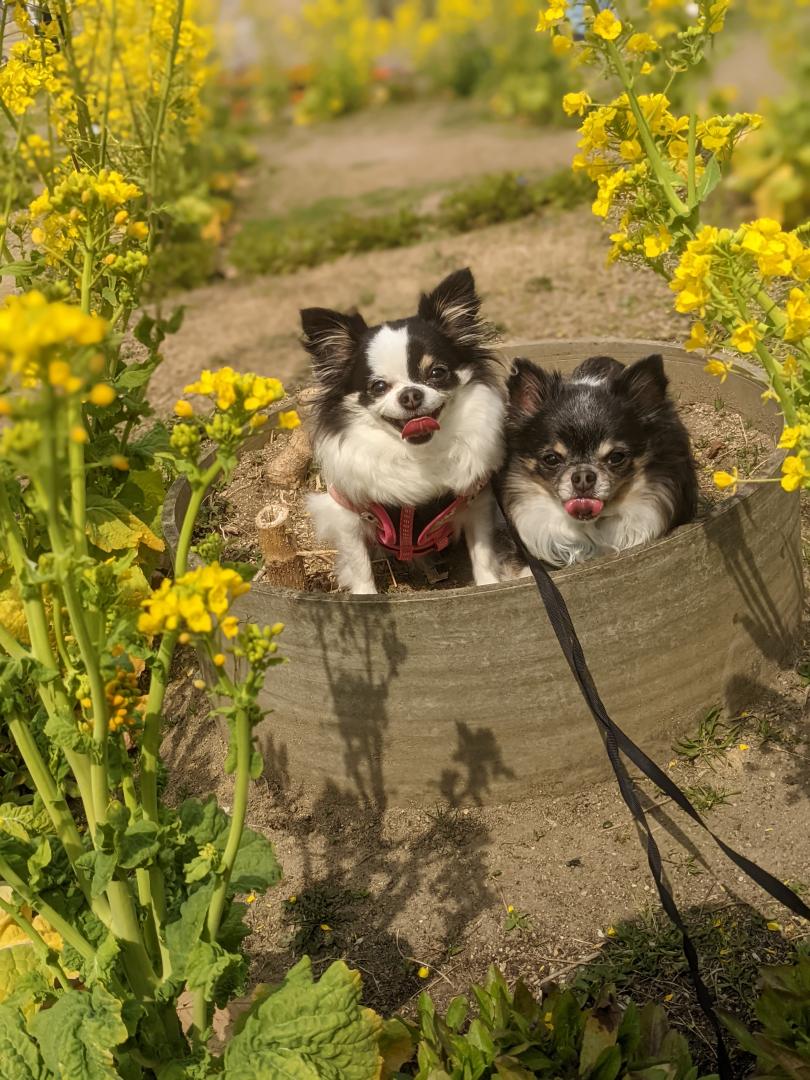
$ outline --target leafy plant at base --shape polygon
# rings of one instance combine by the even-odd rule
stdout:
[[[734,353],[758,360],[768,378],[769,396],[778,402],[786,424],[779,446],[792,451],[783,461],[781,484],[788,492],[810,485],[810,257],[803,226],[788,232],[772,218],[761,218],[734,229],[701,224],[702,207],[723,179],[736,143],[762,122],[760,117],[746,113],[701,118],[694,112],[676,116],[666,93],[643,92],[644,80],[657,69],[667,71],[670,81],[676,81],[697,65],[724,24],[730,0],[700,0],[695,23],[658,41],[646,30],[643,21],[654,4],[642,4],[634,22],[588,0],[583,42],[576,43],[564,0],[551,0],[540,14],[538,29],[569,42],[581,61],[620,83],[622,93],[603,104],[596,104],[585,89],[562,98],[566,113],[583,117],[574,167],[597,183],[594,213],[613,222],[611,258],[648,266],[665,278],[676,295],[675,309],[695,319],[685,348],[707,350],[706,370],[723,381],[732,369]],[[737,471],[715,473],[717,486],[733,490],[741,478]],[[719,356],[711,355],[718,347],[728,351]]]
[[[810,1075],[810,956],[804,955],[792,966],[766,967],[761,970],[762,991],[755,1006],[756,1015],[762,1027],[754,1032],[749,1031],[739,1020],[729,1013],[722,1013],[722,1019],[742,1047],[757,1058],[757,1066],[752,1075],[757,1080],[803,1080]]]
[[[659,1006],[649,1005],[640,1010],[632,1004],[622,1011],[612,990],[607,989],[593,1007],[583,1009],[572,991],[552,987],[539,1001],[521,981],[512,992],[497,969],[491,969],[484,985],[471,987],[478,1013],[472,1020],[470,1003],[466,997],[454,997],[442,1018],[427,993],[419,997],[418,1026],[410,1031],[418,1046],[416,1066],[406,1072],[404,1062],[396,1076],[428,1080],[529,1080],[537,1076],[564,1080],[575,1077],[590,1080],[698,1080],[684,1037],[669,1030],[664,1012]],[[393,1044],[398,1030],[390,1025],[382,1039]]]

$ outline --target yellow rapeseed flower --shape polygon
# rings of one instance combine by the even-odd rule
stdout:
[[[180,399],[175,404],[173,410],[178,417],[186,419],[191,418],[194,414],[193,406],[187,400]]]
[[[803,486],[810,477],[806,461],[807,453],[803,451],[796,455],[786,456],[782,463],[782,469],[781,486],[785,491],[792,492]]]
[[[622,24],[610,9],[603,9],[596,17],[593,22],[592,27],[593,32],[599,37],[607,41],[616,41],[622,30]]]
[[[721,383],[725,382],[728,376],[733,369],[732,363],[728,361],[724,361],[718,358],[710,358],[704,366],[704,371],[711,375],[719,378]]]
[[[60,301],[50,301],[39,291],[33,290],[23,294],[8,296],[0,307],[0,376],[7,364],[12,374],[19,375],[23,381],[29,383],[47,376],[47,371],[42,368],[52,359],[62,359],[51,355],[55,351],[61,351],[66,348],[99,344],[107,333],[107,323],[97,316],[85,314],[78,308]]]
[[[427,979],[430,975],[430,968],[426,965],[421,965],[418,970],[417,974],[420,979]]]
[[[102,407],[109,406],[116,398],[116,392],[114,388],[108,384],[103,383],[99,383],[91,388],[88,398],[91,404]]]
[[[689,352],[701,349],[705,349],[709,347],[709,337],[705,326],[702,321],[696,321],[691,328],[689,339],[684,344],[684,348]]]
[[[648,235],[644,237],[644,253],[647,258],[658,258],[668,250],[672,246],[673,239],[666,226],[659,226],[657,233]]]
[[[299,427],[301,422],[298,413],[293,410],[278,413],[278,423],[280,428],[290,430]]]
[[[738,482],[738,471],[735,467],[731,473],[723,470],[714,472],[713,479],[715,486],[722,490],[730,488],[735,489]],[[732,494],[735,492],[732,489]]]
[[[127,234],[134,239],[142,241],[147,239],[149,232],[148,225],[143,221],[134,221],[129,224],[127,228]]]
[[[734,331],[730,339],[730,344],[740,352],[745,354],[753,352],[757,344],[761,339],[761,335],[757,327],[757,324],[753,322],[746,322],[739,325]]]
[[[788,321],[784,334],[785,340],[790,341],[798,340],[810,332],[810,299],[804,291],[794,287],[790,292],[785,307],[785,311]]]
[[[128,471],[130,466],[127,458],[120,454],[113,454],[110,459],[110,465],[114,468],[120,471]]]
[[[143,602],[144,610],[139,618],[138,627],[141,632],[148,635],[184,629],[194,634],[210,634],[215,626],[215,620],[221,623],[234,599],[248,591],[251,587],[236,571],[222,567],[216,562],[188,572],[174,582],[167,579]]]
[[[569,52],[573,46],[573,42],[571,38],[563,34],[559,33],[552,38],[552,51],[555,56],[562,56]]]
[[[566,93],[562,100],[563,109],[568,116],[578,115],[582,116],[590,104],[592,100],[589,94],[585,91]]]
[[[69,432],[70,441],[77,444],[85,444],[89,442],[89,436],[83,425],[74,425]]]
[[[658,51],[660,47],[659,43],[648,33],[635,33],[631,35],[626,44],[627,49],[630,53],[641,54],[648,52]]]

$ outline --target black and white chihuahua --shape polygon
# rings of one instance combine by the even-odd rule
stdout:
[[[651,355],[627,367],[611,357],[599,356],[584,361],[567,380],[557,371],[547,371],[524,359],[517,360],[508,385],[510,401],[507,422],[508,457],[502,477],[503,504],[530,553],[557,568],[648,542],[693,519],[697,505],[697,479],[688,435],[667,392],[668,382],[660,355]]]
[[[339,584],[353,593],[376,593],[370,554],[376,546],[404,561],[441,549],[464,533],[476,585],[498,582],[501,569],[494,545],[494,501],[488,482],[503,462],[505,395],[497,364],[489,348],[492,333],[480,317],[480,302],[469,268],[452,273],[419,302],[417,315],[369,327],[361,316],[312,307],[301,312],[305,348],[310,353],[319,394],[313,407],[315,456],[327,486],[327,492],[309,496],[308,505],[321,541],[337,549],[336,570]]]

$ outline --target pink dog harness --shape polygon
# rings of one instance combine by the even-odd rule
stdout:
[[[364,507],[357,507],[331,485],[327,491],[337,503],[377,526],[376,539],[378,544],[400,561],[409,562],[415,557],[422,556],[434,551],[443,551],[454,540],[454,519],[486,485],[486,480],[469,493],[455,498],[428,522],[414,541],[413,535],[417,506],[402,506],[399,510],[399,531],[385,507],[378,503],[371,503]]]

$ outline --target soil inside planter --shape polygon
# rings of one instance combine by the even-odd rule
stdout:
[[[244,454],[228,483],[208,497],[195,529],[195,543],[214,532],[223,539],[222,559],[261,567],[263,560],[255,521],[257,513],[270,501],[279,501],[289,507],[288,529],[303,560],[307,587],[310,591],[331,592],[339,589],[333,572],[334,552],[323,548],[318,541],[305,505],[306,494],[325,488],[316,468],[311,467],[306,483],[301,488],[283,489],[269,482],[266,468],[284,448],[290,432],[274,430],[263,448]],[[774,448],[774,439],[752,427],[749,421],[726,405],[719,395],[713,405],[700,402],[682,402],[678,408],[689,432],[698,469],[700,496],[698,519],[705,517],[715,505],[733,496],[716,489],[712,477],[715,470],[737,468],[741,475],[749,475]],[[440,555],[406,564],[383,556],[374,561],[375,581],[380,592],[406,592],[422,589],[447,589],[473,584],[468,559],[462,542]],[[511,556],[511,548],[506,535],[499,536],[505,559]]]

